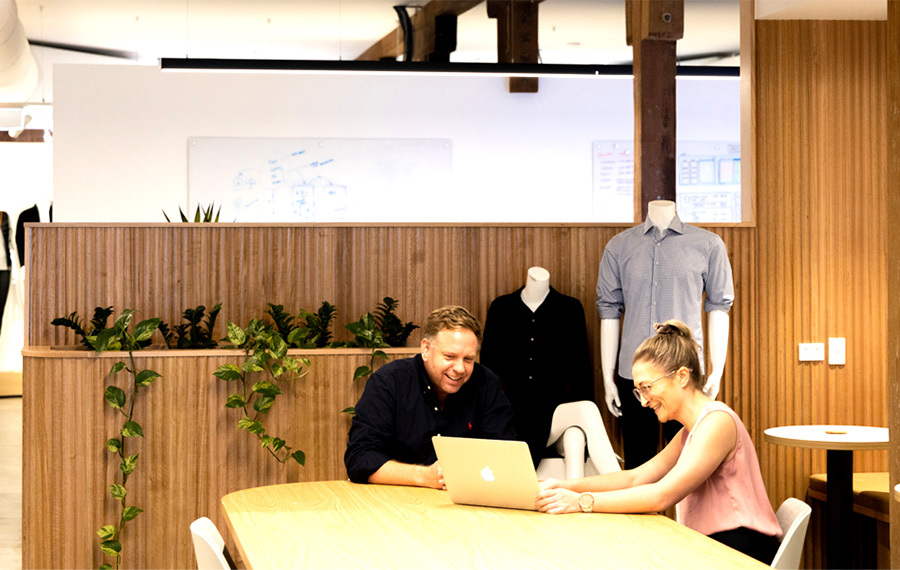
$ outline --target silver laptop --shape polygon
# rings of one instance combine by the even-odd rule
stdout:
[[[450,499],[455,503],[461,504],[534,510],[535,495],[540,489],[528,446],[525,442],[516,441],[434,436],[432,440]]]

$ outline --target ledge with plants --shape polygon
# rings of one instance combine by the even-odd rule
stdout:
[[[57,355],[70,354],[59,348],[75,350],[84,358],[114,358],[103,395],[106,405],[102,423],[110,429],[113,414],[123,416],[116,432],[95,443],[108,449],[103,463],[115,460],[120,479],[109,484],[100,510],[108,514],[112,505],[118,505],[119,513],[116,523],[104,523],[96,533],[103,556],[108,560],[103,567],[140,564],[140,546],[128,546],[141,526],[129,534],[126,528],[140,514],[154,511],[146,489],[139,484],[137,492],[130,489],[131,477],[141,477],[141,448],[160,433],[161,425],[142,421],[151,413],[143,393],[163,387],[170,391],[194,384],[173,371],[181,369],[177,364],[170,367],[158,358],[209,355],[209,362],[193,369],[209,367],[208,378],[228,387],[227,396],[209,404],[223,420],[256,441],[256,447],[279,464],[306,468],[307,461],[323,461],[321,457],[307,456],[309,442],[297,440],[298,431],[292,428],[290,436],[277,432],[286,424],[284,418],[270,426],[269,418],[292,383],[303,382],[314,365],[314,354],[346,356],[358,362],[364,356],[365,364],[351,366],[353,374],[323,379],[327,383],[342,382],[360,389],[365,378],[394,353],[402,350],[416,326],[397,317],[398,301],[386,296],[374,310],[343,326],[352,337],[348,340],[335,340],[332,326],[338,315],[337,307],[325,301],[315,313],[301,309],[292,315],[281,305],[269,303],[263,316],[243,326],[220,318],[224,307],[218,303],[208,310],[202,305],[182,311],[182,322],[172,325],[152,316],[129,329],[137,311],[127,308],[114,320],[114,307],[96,307],[88,321],[75,312],[52,320],[53,325],[69,329],[78,341],[78,346],[55,347]],[[334,429],[346,434],[347,418],[355,401],[339,401],[326,416],[333,416]],[[302,392],[295,392],[281,415],[292,413]],[[177,422],[177,415],[191,410],[173,411],[166,423]],[[225,322],[226,335],[220,339],[216,332]],[[353,395],[355,388],[339,392]],[[224,394],[220,388],[209,393]]]

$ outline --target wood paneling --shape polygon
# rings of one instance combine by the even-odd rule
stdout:
[[[96,305],[137,308],[146,316],[158,316],[176,325],[184,308],[222,302],[221,329],[227,320],[244,323],[263,314],[267,302],[283,304],[292,313],[301,307],[314,311],[324,299],[339,306],[339,325],[356,319],[387,295],[400,300],[399,316],[419,323],[430,310],[447,303],[462,303],[483,318],[492,298],[520,287],[528,267],[538,265],[549,269],[554,287],[581,299],[592,316],[594,287],[601,252],[607,240],[623,228],[563,226],[497,227],[419,227],[251,226],[216,224],[177,224],[154,226],[74,226],[55,224],[31,226],[32,246],[30,265],[39,282],[29,289],[28,346],[72,344],[76,341],[69,331],[48,325],[51,319],[75,310],[87,317]],[[339,339],[348,335],[337,325]]]
[[[888,426],[886,352],[887,278],[885,264],[886,230],[885,25],[881,22],[762,21],[757,23],[756,67],[758,244],[757,307],[759,376],[744,376],[745,382],[758,384],[756,403],[760,419],[759,430],[774,425],[840,423]],[[760,443],[759,432],[755,435],[770,498],[775,505],[789,496],[804,497],[810,473],[825,472],[825,453]],[[829,337],[847,338],[846,366],[798,362],[798,342],[826,342]],[[887,452],[855,453],[856,471],[886,471]]]
[[[126,526],[124,538],[124,568],[189,568],[195,564],[188,526],[196,518],[207,515],[223,530],[225,526],[218,503],[227,492],[266,484],[346,478],[342,459],[351,418],[340,411],[356,402],[365,383],[351,380],[356,367],[368,361],[366,350],[336,349],[310,352],[310,371],[305,377],[282,384],[283,393],[264,422],[268,430],[307,454],[304,468],[291,461],[283,467],[260,448],[254,435],[235,427],[243,412],[223,407],[228,395],[237,388],[211,375],[222,363],[241,362],[243,352],[230,350],[194,351],[151,351],[136,354],[137,367],[158,371],[163,377],[141,391],[133,418],[143,426],[145,437],[129,439],[128,454],[140,453],[136,470],[128,481],[128,503],[146,511]],[[111,379],[106,375],[122,354],[28,349],[24,358],[25,375],[34,380],[26,383],[23,404],[24,437],[23,470],[23,566],[29,568],[95,568],[105,561],[99,550],[96,529],[118,520],[118,504],[109,497],[108,485],[120,481],[117,459],[104,448],[104,442],[120,430],[123,417],[104,403],[103,392],[110,383],[127,388],[124,374]],[[404,349],[388,349],[394,359],[415,353]]]
[[[595,307],[597,271],[606,242],[625,227],[567,225],[493,226],[255,226],[235,224],[87,225],[39,224],[31,226],[32,246],[30,264],[36,277],[28,289],[27,344],[31,346],[76,344],[72,331],[48,325],[53,318],[75,311],[88,319],[95,305],[137,309],[140,318],[159,317],[174,326],[185,308],[223,303],[216,330],[219,338],[224,337],[227,320],[245,325],[250,319],[263,317],[267,302],[282,304],[293,314],[301,307],[314,312],[324,299],[337,306],[339,313],[334,326],[336,339],[350,339],[343,325],[374,309],[385,295],[399,300],[398,316],[420,325],[429,311],[445,304],[462,304],[483,320],[492,299],[521,287],[529,266],[548,268],[554,288],[579,299],[584,307],[595,370],[599,367],[599,323]],[[723,389],[728,403],[733,393],[745,407],[750,404],[750,393],[739,379],[754,368],[753,351],[742,348],[753,328],[752,303],[756,243],[753,228],[711,228],[725,240],[734,270],[737,298],[731,315],[734,322]],[[602,399],[602,381],[598,372],[595,379],[598,397]],[[417,345],[421,331],[415,330],[409,344]]]
[[[900,428],[900,384],[896,381],[900,373],[900,3],[889,1],[886,40],[887,64],[887,116],[885,122],[887,126],[886,206],[887,224],[886,231],[887,333],[887,378],[894,380],[889,382],[890,429],[893,434],[890,453],[890,488],[900,483]],[[892,501],[890,517],[891,568],[900,568],[900,502]]]

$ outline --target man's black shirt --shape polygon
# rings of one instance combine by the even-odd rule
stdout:
[[[355,408],[344,459],[349,478],[356,483],[367,483],[369,476],[389,460],[410,464],[430,465],[437,460],[431,440],[434,435],[493,439],[515,439],[512,410],[508,400],[502,391],[499,378],[488,369],[476,363],[471,376],[457,393],[448,395],[442,410],[424,366],[422,355],[390,362],[379,369],[368,379],[363,393]]]

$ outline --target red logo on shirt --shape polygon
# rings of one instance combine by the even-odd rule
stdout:
[[[472,430],[472,423],[470,422],[468,422],[468,429],[471,430]]]

